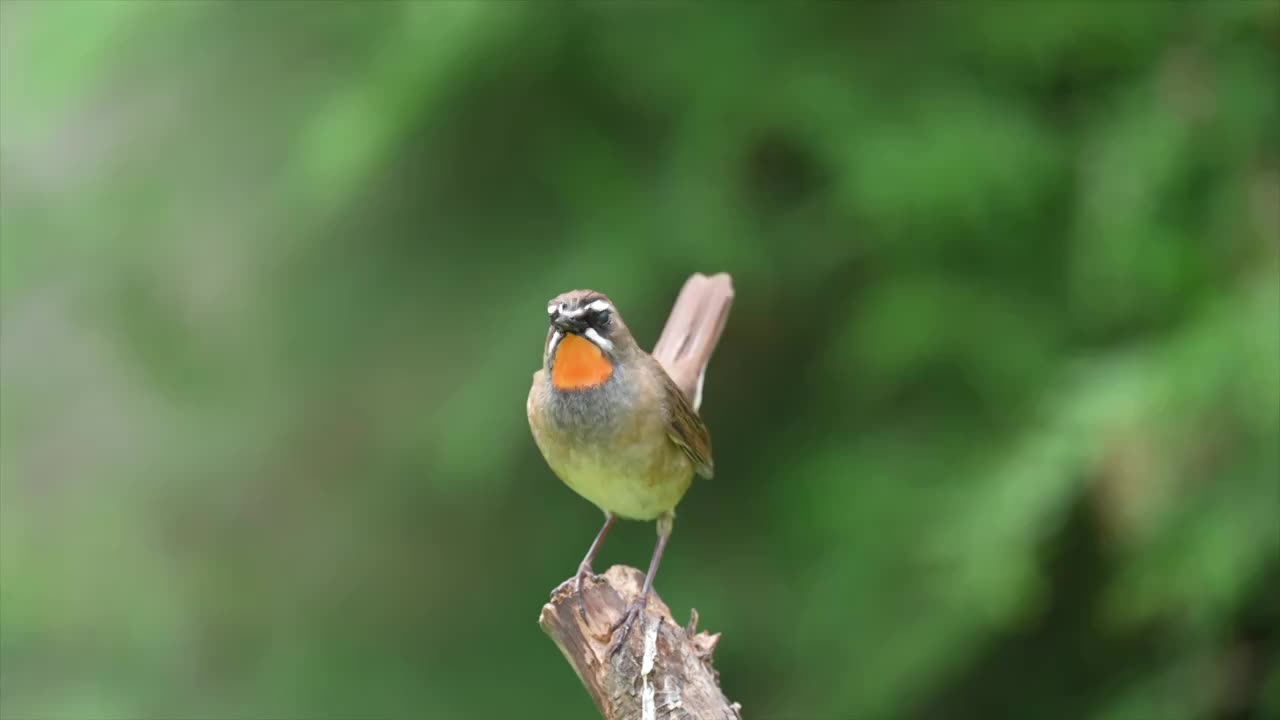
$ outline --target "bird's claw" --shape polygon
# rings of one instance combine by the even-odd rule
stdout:
[[[636,619],[644,615],[647,604],[647,595],[643,595],[628,607],[624,614],[610,627],[611,643],[608,656],[613,657],[625,644]],[[621,627],[621,633],[617,632]]]
[[[584,576],[589,578],[594,582],[600,581],[600,576],[593,572],[590,566],[584,563],[579,569],[574,579],[574,594],[579,615],[584,624],[589,624],[585,608],[582,591],[582,583]]]

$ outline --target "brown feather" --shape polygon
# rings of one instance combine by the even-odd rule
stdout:
[[[667,399],[667,435],[691,460],[697,475],[709,479],[713,476],[713,466],[710,434],[705,424],[691,405],[690,402],[670,377],[659,369],[658,373],[664,381],[664,393]]]
[[[734,295],[731,277],[726,273],[719,273],[710,277],[696,272],[685,283],[676,301],[652,354],[675,383],[696,412],[701,400],[701,387],[703,375],[726,323]]]
[[[710,433],[698,413],[704,373],[725,325],[734,294],[730,275],[722,273],[710,277],[696,272],[687,280],[674,305],[661,335],[651,355],[661,365],[668,412],[668,436],[691,460],[698,475],[708,479],[714,476]]]

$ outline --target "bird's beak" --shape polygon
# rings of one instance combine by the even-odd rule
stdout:
[[[561,331],[566,333],[581,334],[587,327],[586,323],[582,318],[568,317],[563,314],[557,314],[552,320],[552,325]]]

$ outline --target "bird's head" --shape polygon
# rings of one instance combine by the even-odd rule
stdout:
[[[550,374],[553,385],[559,390],[574,390],[595,387],[607,381],[613,374],[616,364],[624,360],[634,344],[628,330],[609,299],[601,293],[589,290],[575,290],[558,295],[547,304],[547,311],[550,325],[545,347],[544,364]]]

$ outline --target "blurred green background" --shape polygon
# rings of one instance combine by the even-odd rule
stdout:
[[[1006,718],[1155,720],[1280,718],[1280,8],[1275,1],[787,4],[475,2],[4,2],[0,4],[0,443],[0,716],[14,720],[179,718],[592,718],[596,711],[535,620],[549,590],[572,573],[599,525],[600,513],[553,478],[528,435],[524,402],[545,334],[545,300],[575,286],[607,291],[647,347],[689,272],[731,271],[739,297],[708,377],[703,413],[715,437],[717,477],[687,495],[656,587],[680,619],[696,606],[705,627],[725,634],[716,656],[725,691],[755,720]],[[608,542],[597,566],[648,563],[654,526],[628,522]]]

